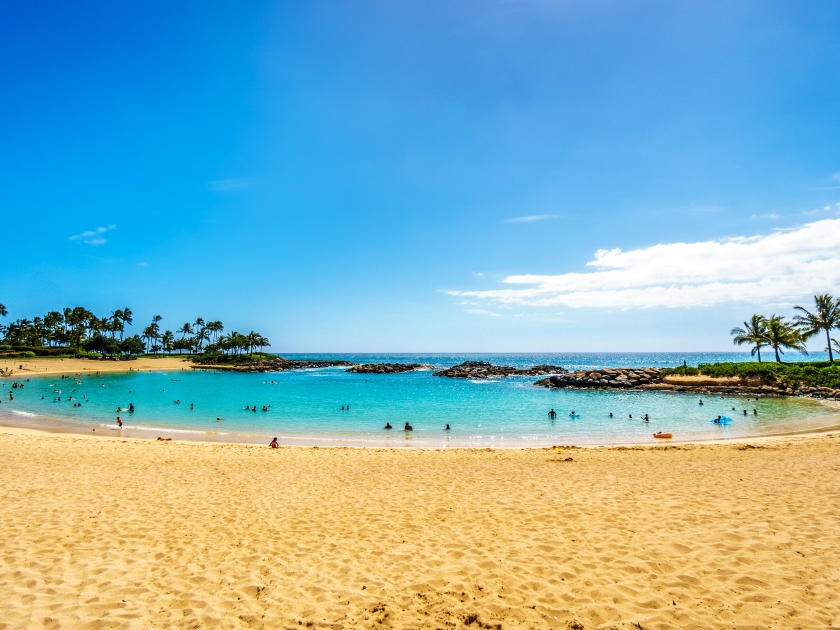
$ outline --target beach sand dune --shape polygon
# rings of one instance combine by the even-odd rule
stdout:
[[[725,628],[840,628],[840,437],[824,436],[735,445],[547,450],[378,450],[282,448],[0,434],[0,628]]]

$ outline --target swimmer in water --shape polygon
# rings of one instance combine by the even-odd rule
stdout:
[[[450,431],[451,429],[449,424],[446,424],[445,431]]]
[[[629,414],[629,419],[632,419],[633,418],[632,414]]]
[[[645,422],[649,422],[649,418],[648,414],[645,414],[644,419]]]
[[[704,404],[702,400],[703,399],[700,399],[698,404],[701,406]]]
[[[611,411],[609,414],[610,419],[611,418],[613,418],[613,414]]]
[[[413,427],[407,422],[405,424],[404,430],[407,431],[413,431]]]
[[[386,422],[384,429],[389,430],[393,428],[391,424]]]
[[[747,413],[747,411],[745,408],[743,411],[743,415],[745,416],[749,415]]]
[[[549,418],[553,420],[554,419],[556,418],[556,413],[553,408],[548,412],[548,414]]]

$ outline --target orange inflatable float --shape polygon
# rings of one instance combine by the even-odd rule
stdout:
[[[672,438],[672,434],[670,433],[664,433],[660,432],[658,433],[654,433],[653,436],[655,438]]]

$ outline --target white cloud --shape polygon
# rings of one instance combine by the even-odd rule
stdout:
[[[230,179],[225,179],[212,181],[208,182],[208,188],[212,191],[219,192],[223,192],[247,188],[252,186],[252,182],[246,179],[238,178],[232,178]]]
[[[501,222],[503,223],[524,223],[540,221],[558,218],[558,215],[545,214],[541,215],[533,215],[517,217],[511,218]]]
[[[689,307],[741,302],[768,303],[779,306],[808,298],[816,293],[835,292],[840,288],[840,219],[826,219],[766,235],[693,243],[659,244],[651,247],[624,252],[619,249],[596,251],[594,259],[586,264],[595,271],[554,275],[516,275],[505,278],[502,282],[518,287],[481,291],[449,291],[451,295],[475,298],[502,304],[610,308]]]
[[[94,230],[86,231],[80,234],[69,237],[69,240],[79,240],[86,244],[97,245],[103,245],[107,242],[106,239],[101,237],[101,235],[116,228],[116,225],[112,224],[106,227],[99,226]]]
[[[471,314],[497,317],[501,317],[501,315],[497,313],[490,311],[482,309],[467,309],[464,311]]]

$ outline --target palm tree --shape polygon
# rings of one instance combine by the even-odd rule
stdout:
[[[192,331],[192,326],[188,321],[180,328],[176,332],[182,334],[182,338],[183,340],[186,336],[188,334],[192,335],[193,329]]]
[[[739,327],[735,327],[731,330],[730,334],[734,336],[733,342],[735,345],[752,344],[755,346],[751,351],[751,355],[758,355],[758,361],[761,362],[760,348],[768,344],[766,336],[767,320],[764,316],[755,313],[750,320],[744,322],[744,328]]]
[[[123,333],[125,324],[132,325],[133,323],[133,314],[130,308],[126,307],[126,308],[122,310],[122,318],[123,328],[120,329],[121,341],[123,340]]]
[[[0,304],[0,316],[6,317],[8,314],[7,308],[2,304]]]
[[[170,330],[166,330],[163,334],[161,340],[161,344],[164,351],[168,353],[172,350],[172,345],[175,339],[173,334]]]
[[[213,334],[213,343],[217,343],[219,334],[224,330],[223,325],[221,321],[216,320],[207,323],[207,330]]]
[[[830,294],[814,295],[816,308],[813,313],[800,306],[794,308],[804,314],[794,317],[795,324],[799,326],[803,339],[807,339],[824,330],[826,334],[830,361],[833,362],[830,333],[831,329],[840,327],[840,300],[835,300]]]
[[[794,349],[806,355],[807,352],[802,335],[795,325],[785,321],[783,316],[772,315],[767,322],[766,335],[766,340],[767,344],[774,348],[777,362],[781,363],[780,354],[783,354],[782,348]]]

